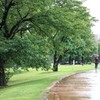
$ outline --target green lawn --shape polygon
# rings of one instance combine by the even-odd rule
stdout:
[[[48,87],[50,86],[52,82],[59,80],[60,77],[63,76],[69,75],[73,73],[81,71],[92,70],[94,69],[94,65],[86,65],[82,66],[77,65],[73,66],[63,65],[59,65],[59,71],[57,72],[48,71],[44,71],[38,70],[40,71],[35,71],[35,69],[29,69],[29,72],[25,71],[21,73],[17,74],[14,75],[10,80],[8,84],[8,87],[1,89],[0,90],[0,100],[39,100],[39,97],[41,97],[42,92]]]

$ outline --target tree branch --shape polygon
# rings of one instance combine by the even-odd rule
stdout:
[[[2,22],[0,24],[0,29],[6,24],[6,20],[8,15],[9,9],[11,8],[12,4],[12,0],[11,0],[8,6],[5,4],[4,5],[4,9],[5,7],[4,11],[6,12],[3,13]]]
[[[9,36],[12,40],[13,37],[18,31],[21,31],[21,29],[19,30],[18,29],[22,23],[26,22],[27,21],[31,21],[32,19],[31,18],[25,19],[27,17],[27,13],[23,18],[18,21],[11,29],[9,35]]]

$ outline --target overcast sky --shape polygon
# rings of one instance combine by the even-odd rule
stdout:
[[[88,0],[86,1],[85,1],[83,5],[90,9],[90,14],[94,17],[96,17],[99,21],[95,23],[95,25],[92,29],[93,33],[96,34],[100,34],[100,0]]]

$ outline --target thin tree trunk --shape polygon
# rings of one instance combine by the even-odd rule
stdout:
[[[54,71],[58,71],[58,67],[57,60],[57,52],[55,51],[54,57],[53,70]]]
[[[84,64],[84,57],[82,57],[82,67]]]
[[[69,64],[72,65],[72,60],[70,55],[69,60]]]

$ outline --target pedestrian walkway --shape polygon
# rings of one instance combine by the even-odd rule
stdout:
[[[48,95],[48,99],[45,100],[100,100],[100,71],[97,73],[94,72],[96,71],[87,71],[85,72],[77,73],[64,78],[60,81],[55,84],[54,87],[52,87]]]

